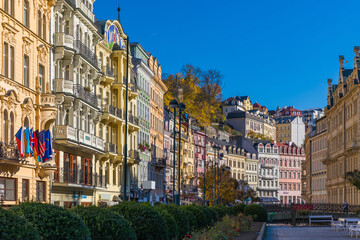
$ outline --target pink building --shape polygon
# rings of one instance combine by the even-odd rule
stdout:
[[[204,171],[206,159],[206,152],[205,137],[205,133],[203,132],[199,129],[195,127],[193,127],[192,132],[193,130],[194,142],[194,149],[195,157],[194,168],[197,184],[199,180],[199,179]]]
[[[305,159],[305,152],[303,148],[297,146],[291,142],[287,144],[283,143],[277,143],[279,150],[279,194],[280,202],[284,204],[295,203],[302,203],[301,194],[301,164]]]

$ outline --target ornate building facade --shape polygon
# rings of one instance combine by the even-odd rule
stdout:
[[[0,3],[0,14],[2,23],[0,27],[2,36],[1,45],[2,53],[0,79],[0,118],[1,122],[0,129],[0,200],[2,205],[13,205],[19,201],[31,200],[43,202],[49,202],[50,196],[50,181],[51,167],[39,162],[32,157],[20,157],[15,141],[15,133],[22,127],[38,130],[51,130],[56,117],[56,107],[55,96],[51,92],[50,72],[52,67],[50,60],[49,26],[51,13],[51,9],[54,5],[54,1],[39,1],[25,0],[19,1],[5,0]]]
[[[359,169],[359,115],[359,95],[360,89],[358,72],[360,67],[360,62],[359,47],[355,47],[354,67],[351,69],[344,69],[344,56],[339,57],[340,64],[339,75],[339,79],[337,84],[333,84],[331,79],[328,80],[328,89],[327,106],[325,109],[325,113],[327,120],[327,154],[326,158],[323,162],[326,166],[327,181],[326,179],[327,203],[342,203],[346,201],[350,204],[355,204],[359,202],[360,194],[356,188],[345,181],[344,176],[347,172]]]

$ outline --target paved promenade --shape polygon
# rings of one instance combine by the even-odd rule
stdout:
[[[264,240],[322,240],[320,239],[331,240],[354,239],[347,235],[345,232],[341,231],[340,232],[332,231],[330,227],[305,227],[277,226],[268,226]]]

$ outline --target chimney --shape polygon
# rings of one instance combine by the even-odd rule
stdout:
[[[117,9],[118,13],[118,21],[120,24],[120,10],[121,12],[120,4]]]
[[[339,84],[343,83],[343,79],[344,81],[343,77],[344,63],[344,56],[342,55],[340,55],[339,58],[340,67],[339,72]]]
[[[354,46],[354,51],[355,55],[354,60],[354,69],[357,69],[360,64],[359,63],[359,46]]]

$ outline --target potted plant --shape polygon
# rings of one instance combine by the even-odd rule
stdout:
[[[84,91],[91,92],[91,88],[88,86],[84,88],[86,90]]]

